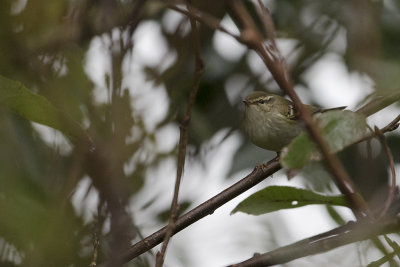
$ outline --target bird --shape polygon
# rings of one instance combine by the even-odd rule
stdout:
[[[248,95],[243,101],[245,105],[244,118],[243,124],[245,133],[246,133],[252,143],[261,148],[279,153],[283,147],[287,146],[290,142],[304,130],[304,125],[300,119],[299,114],[291,101],[281,96],[261,91],[254,91]],[[323,109],[310,105],[303,105],[313,114],[320,113],[332,110],[341,110],[347,107],[340,107],[328,109]]]

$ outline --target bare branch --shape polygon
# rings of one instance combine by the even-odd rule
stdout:
[[[400,92],[397,88],[397,90],[395,90],[391,93],[383,96],[378,96],[376,97],[358,110],[355,112],[362,114],[366,115],[364,116],[369,116],[386,107],[392,104],[398,100],[400,99]]]
[[[384,133],[395,130],[396,129],[399,127],[400,115],[398,115],[395,119],[386,126],[383,128],[379,130]]]
[[[390,149],[388,145],[385,137],[378,127],[375,126],[375,133],[378,138],[383,146],[386,154],[388,158],[391,171],[391,184],[388,197],[387,198],[384,206],[379,216],[379,218],[381,218],[385,215],[389,208],[394,198],[394,196],[396,185],[396,176],[395,172],[393,156]]]
[[[276,45],[275,38],[276,40],[276,34],[275,27],[273,22],[272,17],[268,8],[264,6],[261,0],[258,0],[258,4],[259,8],[256,8],[257,13],[259,17],[263,23],[265,31],[270,40],[274,47],[278,47]]]
[[[361,220],[357,223],[353,223],[337,228],[337,233],[332,233],[332,230],[316,236],[277,249],[263,254],[259,254],[243,262],[231,265],[228,267],[253,267],[270,266],[284,263],[307,256],[325,252],[344,245],[373,238],[379,235],[396,232],[400,231],[400,220],[395,218],[372,222],[366,220]]]
[[[386,126],[381,129],[380,130],[381,133],[384,133],[396,130],[399,126],[400,116],[399,114],[395,119]],[[355,142],[354,143],[354,144],[362,142],[370,139],[376,137],[376,133],[373,132],[371,128],[371,130],[372,131],[370,134]]]
[[[190,13],[189,11],[177,6],[173,4],[167,3],[167,6],[171,9],[183,14],[202,23],[212,29],[220,31],[225,33],[239,41],[239,42],[243,42],[240,36],[237,35],[231,32],[220,24],[220,20],[219,20],[212,16],[197,9],[193,6],[187,3],[187,7],[190,8]]]
[[[93,267],[97,265],[98,254],[98,250],[99,248],[100,242],[98,238],[96,232],[93,237],[93,246],[94,248],[92,262],[90,263],[90,267]]]
[[[173,233],[174,234],[184,229],[190,225],[203,218],[208,215],[212,214],[215,210],[242,193],[253,187],[282,168],[279,162],[279,157],[277,157],[260,167],[257,167],[248,175],[233,185],[196,207],[180,217],[176,221],[176,226]],[[115,266],[119,263],[125,263],[131,260],[161,243],[166,235],[167,227],[163,227],[163,228],[145,238],[132,246],[129,250],[122,253],[117,261],[103,263],[98,266],[105,267]]]

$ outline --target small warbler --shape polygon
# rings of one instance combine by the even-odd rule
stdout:
[[[245,103],[244,129],[251,142],[260,147],[269,150],[274,151],[279,153],[283,147],[287,145],[304,129],[304,125],[299,119],[299,115],[291,101],[281,96],[260,91],[255,91],[247,96],[243,102]],[[343,109],[346,107],[341,107],[323,110],[314,106],[309,105],[305,105],[308,110],[312,113],[324,112],[330,110]]]

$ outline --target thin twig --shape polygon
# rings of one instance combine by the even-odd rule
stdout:
[[[259,8],[256,8],[257,13],[259,17],[263,23],[265,31],[267,35],[270,39],[273,46],[277,47],[276,44],[275,40],[276,38],[276,33],[272,17],[268,8],[264,6],[261,0],[258,0],[258,4]]]
[[[395,172],[393,156],[390,149],[388,145],[385,137],[378,127],[375,126],[374,130],[376,135],[384,148],[386,155],[387,155],[391,171],[391,185],[390,187],[388,196],[385,202],[385,204],[379,216],[379,218],[381,218],[385,215],[389,208],[394,198],[394,196],[396,185],[396,176]]]
[[[180,137],[178,157],[178,166],[173,199],[171,205],[169,221],[161,250],[157,255],[156,260],[156,267],[161,267],[164,261],[164,257],[170,240],[175,230],[179,211],[178,198],[181,179],[185,163],[188,134],[188,129],[191,117],[191,113],[199,87],[200,79],[204,70],[204,66],[200,56],[200,44],[199,35],[195,20],[189,16],[192,31],[192,35],[195,58],[195,65],[193,86],[190,93],[189,100],[184,119],[180,127]],[[193,11],[188,6],[189,12]],[[189,0],[187,0],[187,4],[189,4]]]
[[[386,126],[381,129],[380,130],[381,133],[384,133],[396,130],[399,126],[400,116],[399,114],[395,119]],[[373,138],[377,136],[376,135],[371,128],[371,133],[358,140],[353,143],[349,145],[351,145],[365,141]]]
[[[387,131],[392,131],[398,128],[399,127],[400,115],[398,115],[395,119],[386,126],[383,128],[379,130],[383,133],[389,132]]]
[[[294,88],[285,65],[281,58],[279,50],[275,47],[273,52],[269,46],[264,45],[262,38],[246,9],[241,1],[232,0],[230,2],[234,11],[236,12],[245,27],[241,36],[245,34],[244,38],[249,48],[253,48],[258,52],[265,64],[280,87],[292,100],[296,109],[299,113],[302,120],[304,121],[306,128],[317,145],[326,160],[327,165],[332,174],[339,189],[347,198],[356,217],[361,218],[364,214],[368,214],[367,204],[358,191],[336,155],[331,153],[327,144],[323,138],[318,127],[315,124],[310,113],[301,102],[294,90]],[[267,12],[263,14],[269,15]]]
[[[92,262],[90,263],[90,267],[93,267],[97,265],[98,251],[98,247],[99,249],[100,242],[98,238],[96,232],[93,237],[93,246],[94,248]]]
[[[279,163],[279,157],[277,157],[260,167],[257,167],[248,175],[233,185],[199,205],[177,219],[175,228],[173,234],[178,232],[208,215],[212,214],[217,209],[229,201],[263,181],[265,179],[281,169],[281,165]],[[103,267],[116,266],[116,264],[125,263],[131,260],[161,243],[166,235],[167,227],[164,227],[156,232],[155,232],[144,239],[131,246],[131,248],[124,252],[122,252],[117,262],[106,262],[99,266]]]
[[[316,241],[311,241],[308,239],[291,244],[263,254],[259,254],[243,262],[231,265],[228,267],[247,267],[270,266],[284,263],[307,256],[325,252],[341,246],[363,240],[370,239],[379,235],[396,232],[400,231],[400,221],[396,218],[390,218],[390,219],[372,222],[372,223],[368,220],[362,220],[351,225],[347,231],[343,231],[339,234],[330,234],[331,231],[318,235],[319,236],[325,235],[325,238],[311,238]]]
[[[233,33],[221,25],[220,24],[220,20],[219,20],[212,16],[197,9],[193,6],[189,4],[187,4],[188,10],[190,7],[190,13],[189,11],[182,8],[173,4],[167,3],[167,7],[178,12],[183,14],[190,18],[194,19],[198,21],[212,29],[220,31],[227,34],[240,42],[242,42],[241,38],[240,36]]]

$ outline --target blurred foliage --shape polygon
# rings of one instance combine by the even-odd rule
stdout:
[[[18,116],[3,99],[4,85],[0,97],[0,214],[0,266],[89,266],[93,256],[93,235],[97,235],[101,243],[98,262],[114,256],[140,237],[140,228],[135,225],[137,207],[153,211],[153,220],[143,227],[152,227],[158,219],[163,220],[169,202],[160,209],[155,198],[145,204],[135,202],[138,196],[143,195],[150,170],[168,159],[176,159],[176,149],[159,150],[157,135],[166,125],[175,125],[182,121],[193,78],[193,51],[188,19],[181,16],[174,22],[170,15],[176,12],[167,9],[161,1],[127,0],[86,0],[81,1],[7,0],[0,2],[0,75],[6,79],[18,82],[17,87],[9,86],[7,90],[22,90],[28,100],[18,107],[28,108]],[[272,0],[266,2],[273,15],[279,37],[296,41],[288,62],[295,85],[301,85],[313,103],[318,101],[307,91],[308,83],[304,75],[320,58],[332,53],[340,57],[349,70],[366,74],[374,81],[377,94],[399,89],[400,48],[400,5],[398,1],[309,1]],[[252,90],[278,90],[266,69],[259,73],[251,66],[252,52],[247,50],[235,59],[225,58],[218,53],[214,45],[215,31],[199,23],[201,55],[205,66],[190,125],[189,144],[194,158],[202,144],[220,130],[226,128],[240,131],[241,99]],[[356,181],[364,181],[366,174],[373,184],[361,182],[372,199],[378,187],[387,190],[387,162],[384,153],[374,153],[355,148],[340,153],[351,175]],[[148,64],[139,61],[141,55],[134,53],[138,41],[134,37],[135,31],[148,21],[159,25],[167,52],[160,64]],[[78,202],[84,206],[94,188],[99,194],[95,215],[89,219],[73,205],[71,199],[79,189],[77,185],[86,177],[90,177],[91,184]],[[197,8],[220,19],[227,18],[230,11],[225,1],[196,0],[192,2]],[[52,139],[52,134],[45,135],[29,120],[43,123],[67,133],[78,125],[86,130],[86,134],[79,134],[79,138],[72,138],[68,133],[61,144]],[[253,154],[260,151],[246,141],[238,151],[232,166],[246,168],[255,166]],[[147,113],[153,111],[153,105],[166,104],[167,110],[161,119],[149,127]],[[400,140],[399,135],[391,135],[389,141],[395,160],[399,162]],[[95,57],[106,59],[89,65],[89,55],[98,42],[102,44],[102,54]],[[151,266],[153,258],[150,254],[134,260],[127,266]],[[42,107],[32,105],[32,98],[44,102]],[[96,80],[88,69],[88,65],[101,77]],[[164,100],[154,91],[164,91],[167,96]],[[132,76],[131,70],[138,66],[141,71]],[[173,59],[170,64],[162,64],[171,54]],[[55,117],[62,113],[62,126]],[[183,208],[190,206],[191,200],[186,200]],[[380,163],[379,171],[371,172]],[[145,99],[149,95],[158,99]]]

